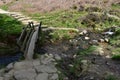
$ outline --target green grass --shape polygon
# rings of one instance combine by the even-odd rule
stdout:
[[[112,7],[110,8],[115,9],[120,9],[120,5],[118,4],[112,4]]]
[[[9,7],[6,5],[1,6],[0,8],[4,10],[8,10]]]
[[[113,60],[120,60],[120,53],[116,54],[115,53],[112,57]],[[120,47],[118,51],[120,52]]]
[[[105,80],[118,80],[118,78],[113,75],[108,75]]]
[[[87,55],[94,51],[96,48],[96,46],[92,46],[88,47],[88,48],[84,50],[80,50],[78,53],[78,55],[81,55],[79,56],[83,55]]]
[[[7,42],[7,45],[2,45],[4,46],[0,45],[0,55],[11,55],[15,53],[16,51],[15,45],[14,41],[8,39],[10,38],[7,37],[12,36],[18,36],[19,33],[20,35],[23,25],[23,24],[15,19],[6,15],[2,14],[0,14],[0,42],[6,44]]]
[[[120,28],[117,28],[115,34],[110,40],[110,44],[116,47],[114,48],[116,49],[114,49],[111,51],[115,54],[112,55],[112,59],[116,60],[120,60]]]
[[[0,39],[4,39],[3,40],[9,35],[16,35],[20,33],[22,29],[23,26],[22,23],[13,18],[6,15],[0,14]]]
[[[110,43],[113,45],[119,46],[120,44],[120,28],[117,28],[114,36],[110,39]]]
[[[78,33],[74,31],[59,30],[55,30],[57,31],[54,31],[51,33],[50,34],[52,41],[63,40],[67,40],[73,38],[74,38],[74,36]]]
[[[56,11],[48,13],[40,14],[38,13],[30,15],[28,16],[32,16],[34,20],[35,19],[39,21],[40,21],[44,22],[42,23],[49,26],[58,27],[62,27],[77,28],[83,26],[78,20],[80,17],[85,15],[86,14],[88,13],[84,12],[79,12],[75,10],[71,10],[67,11]]]

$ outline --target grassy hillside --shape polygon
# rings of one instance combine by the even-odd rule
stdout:
[[[13,18],[6,15],[0,14],[0,56],[3,55],[8,55],[12,54],[16,51],[15,47],[17,46],[15,45],[17,36],[19,35],[22,29],[23,25],[22,23]]]
[[[0,38],[4,40],[4,39],[10,35],[16,35],[20,33],[23,25],[22,24],[22,23],[13,18],[6,15],[0,14]]]

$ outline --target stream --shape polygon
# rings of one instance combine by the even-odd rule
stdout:
[[[0,57],[0,66],[7,65],[10,63],[17,61],[20,61],[18,60],[22,57],[22,53],[17,53],[16,55],[12,56],[4,56]]]

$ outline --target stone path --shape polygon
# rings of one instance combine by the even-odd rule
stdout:
[[[24,60],[26,61],[23,61],[19,62],[11,63],[5,68],[0,70],[0,80],[58,80],[58,71],[55,66],[55,60],[53,59],[53,55],[49,55],[45,54],[47,55],[41,55],[39,59],[28,61]]]

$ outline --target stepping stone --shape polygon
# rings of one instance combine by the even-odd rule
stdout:
[[[31,68],[29,69],[25,69],[19,70],[14,72],[14,76],[16,80],[34,80],[34,79],[37,75],[36,71],[34,71],[36,70]]]
[[[36,80],[49,80],[48,77],[48,73],[43,73],[39,74],[36,78]]]
[[[50,65],[44,65],[36,66],[35,68],[38,73],[42,72],[51,73],[56,73],[57,71],[56,67],[52,64]]]
[[[14,65],[14,69],[17,70],[26,69],[34,67],[33,66],[32,61],[24,61],[22,62],[16,62]]]

